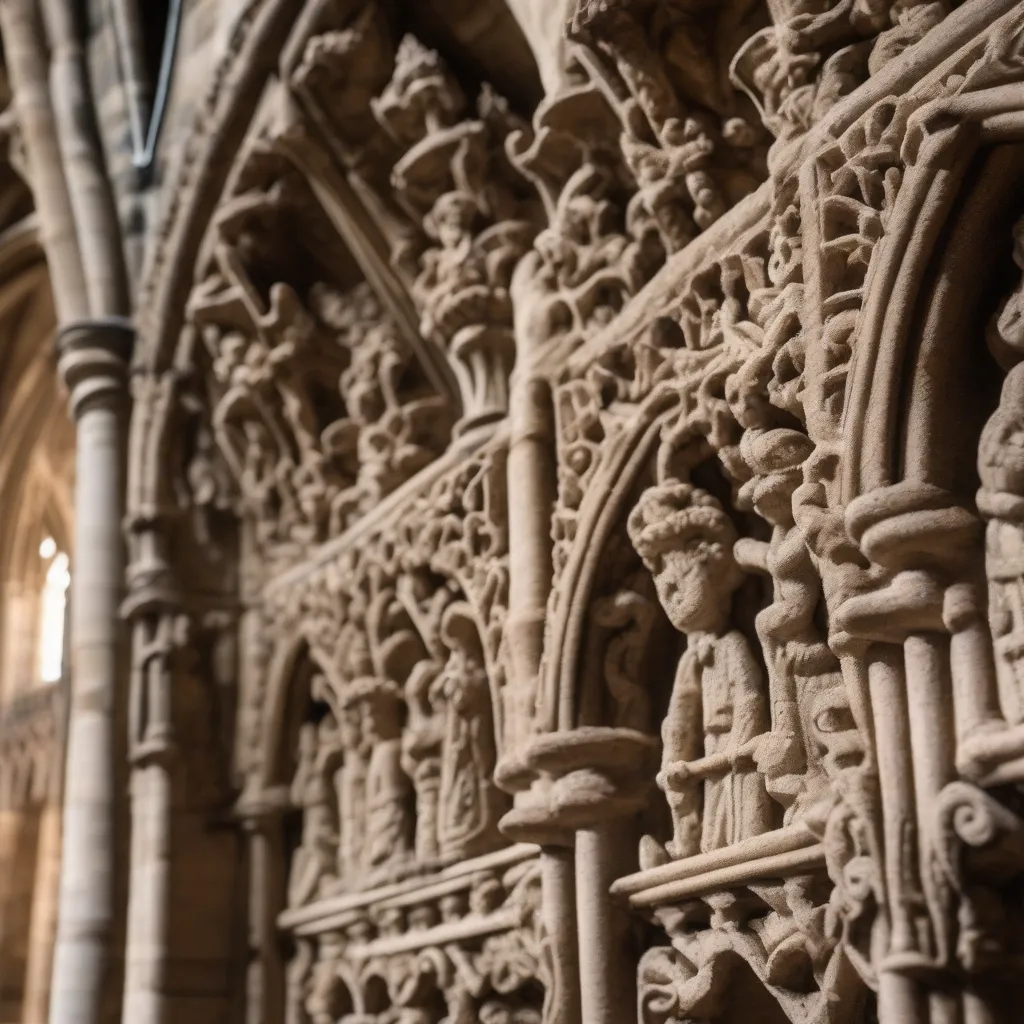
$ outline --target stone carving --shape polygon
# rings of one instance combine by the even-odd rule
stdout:
[[[303,297],[287,281],[275,281],[261,297],[254,286],[255,260],[270,258],[260,239],[259,218],[273,217],[287,201],[288,184],[280,181],[265,192],[243,194],[222,214],[218,269],[194,291],[191,303],[194,328],[209,358],[218,393],[211,419],[214,438],[235,482],[243,511],[257,522],[257,540],[262,548],[301,551],[338,533],[441,453],[447,440],[451,415],[445,402],[431,391],[366,285],[345,292],[323,281],[314,282]]]
[[[621,107],[623,156],[636,179],[637,191],[628,215],[635,232],[656,231],[666,256],[672,254],[710,225],[763,178],[763,152],[758,146],[760,130],[725,84],[730,55],[745,36],[745,25],[758,16],[750,3],[727,3],[712,15],[706,6],[655,2],[639,4],[582,0],[569,24],[568,35],[612,64],[630,97]]]
[[[677,669],[669,705],[662,727],[663,763],[658,782],[667,795],[673,818],[673,837],[666,850],[677,859],[723,847],[769,829],[772,815],[763,779],[753,767],[758,742],[770,725],[761,674],[743,634],[727,628],[732,594],[739,582],[740,570],[731,553],[736,531],[713,496],[686,483],[665,484],[646,491],[628,520],[631,539],[654,576],[659,598],[672,624],[687,636],[687,647]]]
[[[783,140],[805,132],[836,103],[941,22],[953,5],[929,0],[867,4],[796,3],[785,0],[771,8],[771,26],[752,34],[736,54],[730,70],[732,81],[755,101],[765,124],[775,137]]]
[[[514,356],[511,301],[508,291],[514,267],[529,246],[535,231],[535,204],[504,156],[503,141],[518,125],[503,100],[487,89],[480,94],[473,118],[466,97],[437,54],[428,50],[412,36],[406,36],[398,47],[393,78],[371,105],[377,119],[402,152],[391,173],[397,199],[423,227],[429,243],[417,254],[407,246],[395,256],[400,262],[412,261],[416,269],[411,291],[421,315],[420,331],[450,355],[463,399],[463,429],[504,414],[508,405],[508,379]]]
[[[190,142],[146,271],[133,373],[125,615],[133,634],[127,729],[133,808],[128,963],[140,1019],[174,1019],[185,949],[177,917],[190,842],[231,847],[213,866],[226,922],[217,968],[245,969],[249,1024],[614,1024],[786,1019],[801,1024],[985,1024],[1011,1015],[1021,948],[1024,505],[1020,158],[1023,14],[1012,1],[878,0],[490,0],[461,4],[259,0],[246,7]],[[509,29],[563,21],[541,92],[480,43],[496,18]],[[80,416],[100,407],[88,381],[128,378],[121,346],[62,351]],[[14,715],[5,721],[4,799],[23,805],[36,740]],[[95,252],[87,224],[42,223],[38,235],[50,248]],[[30,170],[43,118],[17,125]],[[50,67],[54,104],[68,78]]]
[[[546,976],[539,919],[539,882],[534,851],[527,847],[510,849],[504,856],[465,862],[468,869],[447,879],[440,897],[428,882],[399,909],[389,908],[385,891],[367,893],[366,906],[340,929],[322,930],[317,924],[310,938],[303,938],[289,968],[289,1004],[294,1021],[313,1024],[329,1019],[354,1024],[416,1021],[426,1023],[488,1021],[497,1024],[539,1024],[543,1010],[543,983]]]
[[[339,803],[332,798],[331,776],[337,770],[338,748],[331,735],[334,724],[326,717],[319,725],[305,724],[300,731],[297,769],[291,787],[291,803],[302,813],[302,839],[292,862],[288,890],[288,903],[292,906],[302,906],[318,893],[335,875],[339,868],[347,868],[348,864],[339,864],[338,851]]]
[[[293,867],[293,874],[311,873],[331,888],[347,888],[433,867],[492,849],[499,840],[495,828],[505,803],[492,780],[501,734],[501,688],[492,684],[501,671],[501,630],[505,584],[502,566],[504,509],[496,502],[502,462],[500,449],[438,480],[391,525],[303,577],[299,587],[281,589],[273,606],[284,621],[296,622],[318,667],[310,689],[312,699],[330,709],[317,725],[303,725],[292,802],[303,810],[304,830],[300,860],[319,867]],[[395,548],[395,530],[406,544]]]

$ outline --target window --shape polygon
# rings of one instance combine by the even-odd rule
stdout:
[[[44,682],[55,682],[61,678],[64,658],[64,639],[67,593],[70,582],[69,560],[67,554],[58,550],[57,545],[52,537],[47,537],[40,543],[39,554],[44,563],[48,563],[41,598],[39,645],[40,678]]]

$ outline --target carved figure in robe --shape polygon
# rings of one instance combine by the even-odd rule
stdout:
[[[433,659],[424,659],[415,665],[405,685],[405,699],[408,710],[408,722],[402,738],[403,768],[412,780],[416,791],[416,832],[415,849],[418,862],[428,862],[438,856],[438,836],[441,764],[441,756],[445,730],[443,716],[432,706],[431,693],[441,674],[441,664]]]
[[[761,775],[754,770],[753,757],[759,738],[770,728],[762,674],[744,634],[729,627],[731,598],[743,578],[733,555],[736,529],[715,497],[690,483],[670,482],[647,489],[627,521],[631,542],[653,575],[660,602],[673,625],[687,636],[687,647],[678,664],[668,710],[662,726],[663,760],[657,783],[666,793],[673,819],[673,836],[666,848],[671,857],[680,858],[726,846],[772,828],[772,806]]]
[[[366,766],[364,867],[370,871],[401,861],[410,854],[412,825],[410,812],[412,803],[411,782],[401,768],[400,697],[396,686],[388,681],[368,677],[354,683],[355,694],[361,710],[361,726],[360,747]]]
[[[438,826],[442,854],[466,855],[474,844],[486,843],[497,821],[497,793],[491,780],[496,758],[494,731],[490,705],[489,685],[477,628],[468,605],[458,602],[446,609],[442,622],[442,638],[450,652],[445,666],[432,689],[432,700],[444,713],[444,735],[441,774],[440,811]]]
[[[343,707],[339,716],[340,744],[344,753],[344,759],[338,775],[339,818],[341,823],[338,856],[338,870],[340,878],[347,881],[358,877],[362,869],[366,811],[366,764],[360,740],[361,728],[361,709],[358,703],[351,703]]]
[[[293,859],[289,879],[288,891],[289,907],[302,906],[321,892],[324,881],[334,876],[337,860],[338,831],[336,817],[336,804],[331,782],[337,750],[337,732],[332,721],[326,718],[319,726],[309,723],[302,726],[299,736],[298,764],[291,788],[291,802],[302,811],[302,839]]]

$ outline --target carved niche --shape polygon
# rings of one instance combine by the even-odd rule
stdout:
[[[209,366],[210,431],[233,481],[239,512],[253,523],[256,546],[269,560],[293,559],[344,530],[443,452],[451,432],[452,412],[449,403],[435,391],[369,285],[362,282],[339,238],[322,225],[322,213],[302,177],[267,145],[257,142],[236,183],[235,194],[218,210],[213,227],[208,271],[194,289],[189,304],[189,325],[197,358]]]

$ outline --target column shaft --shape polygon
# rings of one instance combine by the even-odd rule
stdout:
[[[121,641],[119,610],[124,571],[122,537],[123,413],[127,367],[133,335],[126,321],[112,320],[79,322],[65,327],[58,342],[59,367],[71,394],[71,406],[77,424],[75,513],[76,530],[71,589],[70,692],[63,820],[65,856],[61,865],[60,904],[50,1011],[50,1024],[97,1024],[100,1020],[110,968],[115,909],[117,765],[116,761]]]
[[[42,811],[38,841],[37,856],[22,1017],[23,1024],[44,1024],[47,1018],[55,937],[57,924],[61,855],[61,813],[58,804],[48,804]]]
[[[555,993],[551,1016],[559,1024],[581,1024],[576,897],[574,879],[574,853],[572,848],[560,847],[544,847],[541,854],[543,906],[542,910],[545,928],[550,940],[552,949]]]
[[[578,831],[576,841],[577,913],[579,936],[580,1002],[584,1024],[617,1024],[632,1019],[636,1011],[636,983],[635,960],[631,953],[629,912],[613,902],[609,891],[615,879],[628,872],[635,847],[635,834],[625,821],[612,819],[609,823]]]
[[[156,761],[134,769],[132,779],[132,825],[130,887],[123,1021],[138,1024],[162,1024],[165,1018],[169,878],[170,856],[171,775],[166,764]]]

